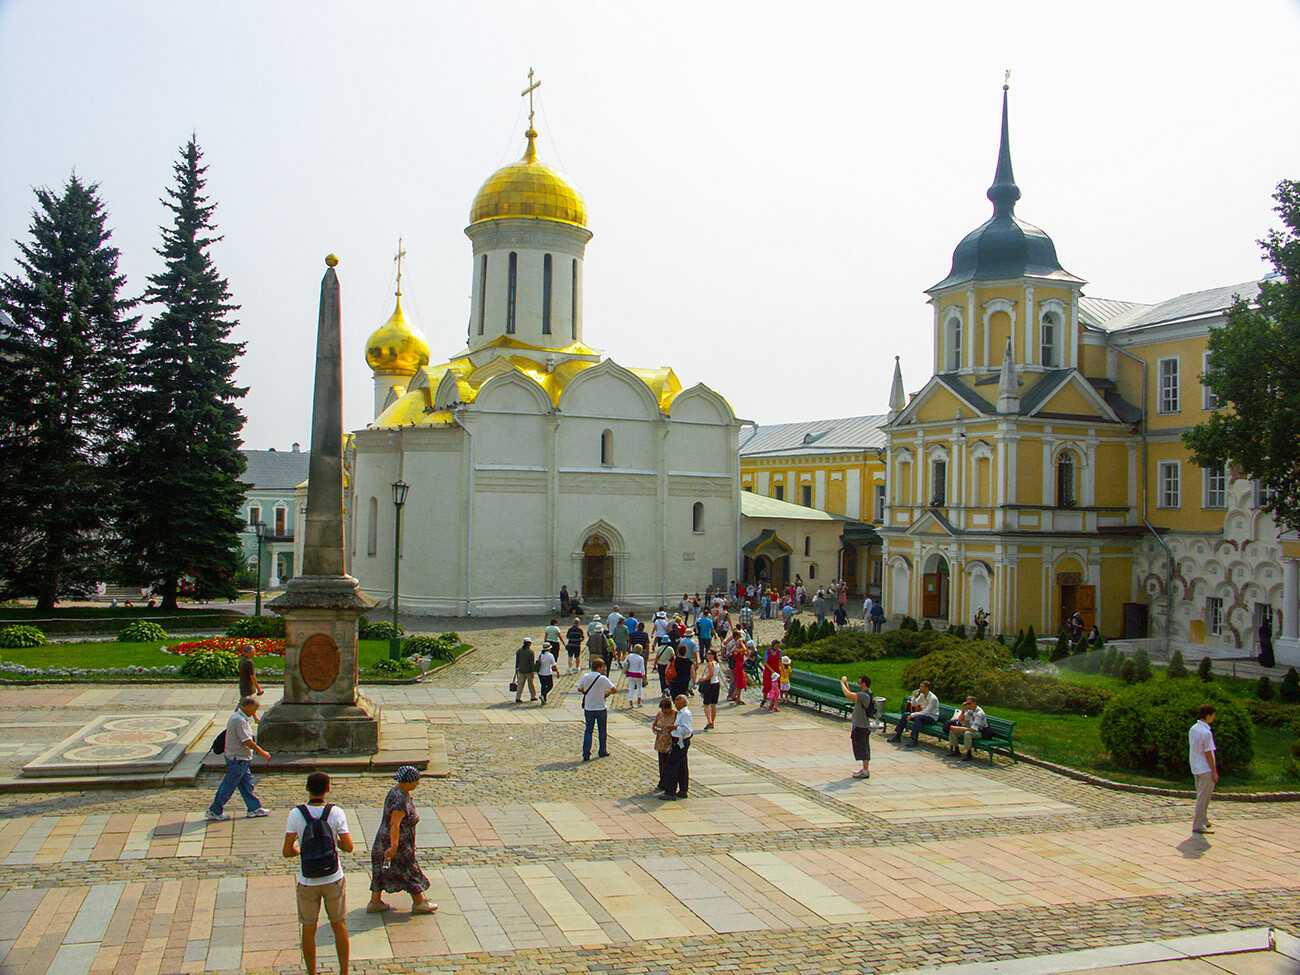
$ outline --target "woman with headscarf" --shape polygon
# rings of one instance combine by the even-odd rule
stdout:
[[[388,910],[390,906],[382,900],[382,893],[406,892],[412,896],[412,914],[432,914],[438,907],[423,895],[431,884],[420,868],[416,858],[415,828],[420,819],[410,796],[420,781],[420,772],[412,766],[402,766],[395,774],[395,784],[387,794],[377,833],[372,848],[371,898],[367,908],[368,914]]]

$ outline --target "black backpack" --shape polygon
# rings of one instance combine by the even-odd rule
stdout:
[[[226,738],[226,731],[222,730],[215,738],[211,746],[211,751],[218,756],[224,754]]]
[[[300,844],[301,866],[303,877],[313,879],[329,876],[339,870],[339,864],[336,840],[334,832],[328,821],[330,813],[333,808],[332,804],[326,804],[319,817],[314,817],[309,813],[307,805],[299,805],[297,809],[306,821]]]

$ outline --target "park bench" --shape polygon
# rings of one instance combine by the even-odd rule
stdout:
[[[1014,762],[1018,761],[1014,753],[1013,734],[1016,722],[1006,719],[987,715],[988,725],[992,736],[988,738],[973,737],[972,750],[983,749],[988,752],[992,764],[995,749],[1004,749],[1010,756]],[[953,719],[960,709],[940,703],[938,723],[921,725],[921,734],[928,735],[946,741],[948,736],[944,729],[944,725]],[[901,717],[901,704],[899,712],[890,712],[882,715],[887,727],[896,727]]]
[[[853,710],[854,702],[845,697],[838,679],[814,673],[797,670],[791,670],[789,696],[796,701],[804,701],[816,706],[818,710],[827,708],[847,714]],[[852,689],[856,690],[856,683]]]

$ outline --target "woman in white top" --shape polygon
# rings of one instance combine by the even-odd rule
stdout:
[[[698,680],[698,685],[701,692],[703,709],[706,719],[705,730],[713,728],[716,720],[717,701],[719,697],[721,677],[721,669],[717,650],[711,648],[706,654]]]

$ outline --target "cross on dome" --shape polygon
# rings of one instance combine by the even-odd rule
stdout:
[[[534,70],[531,66],[528,73],[529,86],[524,89],[521,93],[521,97],[527,95],[529,99],[529,130],[533,130],[534,108],[533,92],[540,87],[541,81],[534,81]]]
[[[396,285],[396,297],[400,298],[402,294],[401,290],[402,260],[407,253],[402,246],[402,238],[399,237],[398,251],[394,258],[397,266]]]

